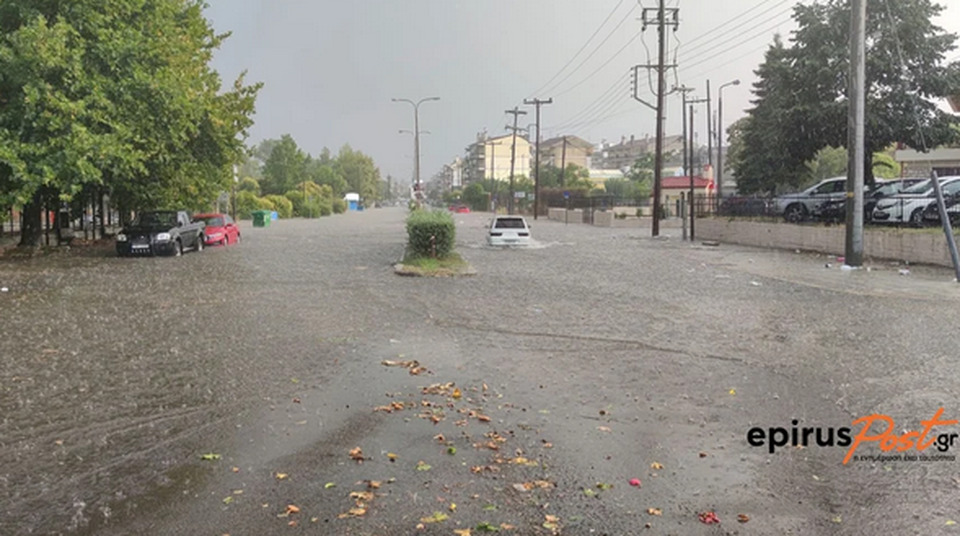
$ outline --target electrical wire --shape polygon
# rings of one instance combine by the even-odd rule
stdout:
[[[614,14],[618,10],[625,0],[620,0],[593,33],[575,54],[567,62],[561,69],[542,86],[532,93],[532,95],[537,95],[542,90],[551,84],[587,47],[594,38],[602,29]]]
[[[613,98],[615,98],[619,90],[625,90],[624,82],[630,82],[628,73],[622,76],[596,99],[572,116],[558,124],[558,126],[573,122],[588,114],[593,112],[609,102]]]
[[[594,75],[595,75],[608,65],[628,48],[643,32],[638,32],[613,55],[596,69],[579,82],[563,91],[559,92],[556,96],[557,98],[566,94],[580,86],[584,83],[592,79]]]
[[[707,50],[700,54],[684,58],[685,62],[684,69],[698,65],[734,50],[765,34],[779,27],[791,19],[780,19],[774,24],[758,32],[751,35],[745,39],[741,39],[734,44],[721,50],[716,49],[742,37],[742,35],[736,35],[721,42],[715,43],[714,48]],[[759,23],[758,25],[766,24],[776,19],[792,9],[791,7]],[[704,57],[704,53],[709,55]],[[690,62],[695,59],[698,61]]]
[[[581,61],[576,67],[560,80],[543,91],[548,92],[560,88],[564,82],[570,78],[575,73],[600,50],[626,21],[635,10],[638,5],[634,5],[613,29],[594,50]]]
[[[727,33],[745,25],[750,23],[749,19],[744,23],[732,29],[727,30],[726,26],[739,20],[743,20],[746,15],[764,5],[775,0],[763,0],[756,5],[703,33],[690,40],[685,44],[690,45],[712,35],[716,32],[723,31]],[[772,9],[792,0],[780,0],[776,5],[761,13],[761,15]]]

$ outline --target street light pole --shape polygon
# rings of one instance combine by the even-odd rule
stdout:
[[[414,171],[415,189],[417,193],[417,203],[419,207],[421,203],[422,187],[420,176],[420,145],[419,136],[420,132],[419,125],[419,105],[428,101],[439,101],[440,97],[427,97],[415,102],[409,99],[403,99],[393,98],[392,102],[405,102],[411,104],[414,109],[415,126],[414,133]]]
[[[738,86],[741,80],[737,79],[720,86],[718,90],[718,122],[717,126],[718,134],[717,176],[716,189],[719,209],[719,204],[722,200],[722,156],[724,136],[723,122],[722,118],[723,112],[723,104],[722,95],[723,89],[729,86]]]

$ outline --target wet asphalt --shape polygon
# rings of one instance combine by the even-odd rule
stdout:
[[[890,263],[873,262],[871,272],[844,273],[812,254],[682,243],[673,228],[657,241],[644,229],[607,229],[538,220],[532,223],[536,247],[500,250],[482,245],[488,214],[456,214],[459,253],[479,272],[476,277],[449,279],[400,278],[391,271],[404,245],[403,210],[394,207],[313,220],[284,220],[264,229],[244,228],[242,244],[171,258],[122,259],[92,252],[0,260],[0,358],[0,534],[381,535],[483,533],[496,529],[505,534],[938,534],[958,531],[958,462],[842,462],[848,448],[781,448],[774,454],[746,443],[750,427],[843,426],[862,416],[880,412],[895,418],[898,432],[913,429],[944,406],[944,418],[958,418],[958,290],[947,270],[916,267],[905,277]],[[702,524],[697,515],[714,511],[721,524]],[[859,454],[881,454],[876,445],[864,445]]]

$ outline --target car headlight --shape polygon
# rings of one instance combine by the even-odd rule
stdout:
[[[122,233],[121,233],[116,236],[117,243],[118,242],[127,242],[128,239],[126,235]]]
[[[159,241],[168,241],[172,238],[171,237],[170,233],[169,233],[163,232],[165,233],[158,233],[156,236],[156,240]]]

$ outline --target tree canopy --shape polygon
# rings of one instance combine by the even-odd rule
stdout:
[[[809,177],[807,164],[825,147],[846,147],[847,135],[850,6],[847,0],[827,0],[809,5],[797,5],[793,11],[798,26],[788,47],[778,37],[766,53],[764,62],[755,73],[760,77],[753,90],[755,99],[746,119],[737,125],[743,143],[731,144],[731,166],[735,169],[740,190],[745,193],[774,191],[779,187],[797,187]],[[944,57],[955,48],[956,35],[947,33],[932,22],[944,8],[931,0],[879,0],[870,4],[867,26],[866,105],[866,125],[867,181],[872,181],[873,155],[899,142],[921,150],[957,141],[958,133],[952,126],[957,119],[938,108],[938,101],[960,85],[960,63],[947,64]]]
[[[0,7],[0,204],[25,206],[21,245],[35,245],[39,242],[40,205],[44,200],[69,201],[81,195],[108,191],[113,201],[130,209],[178,205],[188,207],[214,199],[232,180],[232,164],[242,161],[243,139],[250,124],[259,85],[244,85],[242,74],[228,91],[222,91],[220,77],[209,65],[214,51],[228,35],[217,35],[203,16],[203,3],[196,0],[4,0]]]

